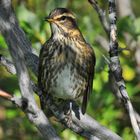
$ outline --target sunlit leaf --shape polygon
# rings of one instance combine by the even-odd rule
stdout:
[[[134,78],[136,74],[134,70],[130,67],[126,65],[124,65],[123,68],[123,76],[125,80],[130,81],[134,79],[132,78]]]

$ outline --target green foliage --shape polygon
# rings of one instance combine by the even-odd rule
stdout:
[[[79,27],[87,41],[92,45],[95,51],[97,60],[96,68],[96,72],[93,85],[93,93],[91,96],[87,112],[102,124],[108,128],[111,129],[122,136],[126,140],[134,140],[134,135],[131,127],[129,118],[125,110],[121,109],[122,107],[112,93],[110,85],[108,82],[108,67],[104,58],[103,53],[106,57],[107,55],[104,51],[99,45],[94,43],[94,40],[98,34],[105,36],[105,33],[98,19],[98,17],[95,11],[86,0],[52,0],[29,0],[23,1],[17,0],[13,0],[13,3],[18,20],[20,25],[32,43],[34,49],[38,54],[42,44],[49,38],[50,34],[50,28],[48,23],[44,22],[44,17],[48,15],[51,10],[57,7],[67,7],[75,13]],[[25,115],[13,105],[6,101],[0,98],[0,139],[9,140],[18,140],[16,139],[25,140],[42,140],[36,129],[30,122],[29,123]],[[140,76],[136,70],[137,65],[133,55],[135,55],[134,51],[124,51],[120,54],[120,58],[123,69],[123,76],[127,83],[126,85],[130,97],[136,108],[140,111],[138,107],[140,106],[140,97],[139,95],[140,91],[140,87],[139,78]],[[119,44],[121,48],[127,48],[127,46],[124,37],[125,32],[129,33],[134,41],[140,40],[140,28],[139,5],[137,4],[138,0],[135,3],[133,0],[133,5],[135,8],[135,12],[138,18],[125,17],[121,19],[118,19],[118,32]],[[19,95],[20,91],[19,90],[17,78],[15,76],[11,76],[1,65],[0,67],[0,88],[1,88],[9,92],[9,93]],[[83,138],[73,133],[69,130],[64,130],[60,135],[66,140],[82,140]],[[0,36],[0,53],[10,58],[7,46],[2,36]],[[105,9],[108,7],[104,3],[100,2],[101,6]],[[38,98],[36,97],[37,102],[39,102]]]

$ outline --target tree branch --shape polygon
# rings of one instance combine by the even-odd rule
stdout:
[[[43,136],[44,139],[48,139],[49,138],[53,140],[59,140],[59,138],[56,133],[52,126],[50,125],[48,120],[44,114],[38,107],[34,99],[33,92],[30,82],[30,78],[29,77],[27,68],[25,64],[25,59],[27,60],[24,54],[29,54],[29,50],[31,52],[30,44],[28,40],[26,39],[25,35],[21,29],[19,27],[11,6],[11,1],[9,0],[1,0],[0,3],[0,30],[5,39],[7,44],[8,44],[9,50],[11,54],[13,61],[14,62],[18,78],[20,88],[22,97],[23,100],[24,98],[24,104],[26,100],[24,111],[28,117],[29,120],[36,126]],[[28,65],[31,66],[31,64],[28,60]]]
[[[117,37],[116,30],[117,32],[116,21],[117,21],[116,14],[116,7],[115,0],[109,0],[109,14],[110,30],[110,46],[109,44],[110,50],[109,52],[110,56],[110,69],[112,72],[114,76],[118,86],[120,92],[124,101],[124,103],[129,114],[132,126],[134,131],[137,138],[138,139],[140,139],[140,131],[136,118],[134,110],[130,100],[128,96],[128,94],[126,90],[125,84],[122,75],[122,68],[121,68],[119,59],[118,54],[118,46]]]
[[[113,83],[115,82],[115,85],[117,85],[117,90],[115,87],[114,92],[118,98],[120,98],[124,105],[126,110],[128,111],[130,118],[133,129],[138,140],[139,138],[140,140],[140,132],[137,118],[130,100],[128,94],[126,90],[125,83],[122,76],[122,70],[120,64],[118,53],[118,46],[117,37],[116,30],[117,32],[116,21],[116,7],[115,0],[109,0],[109,30],[106,30],[103,20],[101,20],[100,15],[101,17],[101,13],[98,11],[102,11],[95,0],[88,0],[90,3],[95,9],[103,26],[106,33],[109,38],[110,42],[109,44],[109,48],[110,62],[109,66],[111,74],[113,74],[113,76],[115,80]]]
[[[8,100],[11,100],[12,96],[8,93],[0,89],[0,97],[2,97]]]
[[[12,74],[16,74],[16,70],[14,64],[10,61],[0,54],[0,64],[6,68],[8,72]]]
[[[8,100],[9,100],[21,109],[26,113],[29,118],[30,116],[29,120],[34,123],[36,127],[40,130],[42,130],[41,132],[42,136],[43,134],[44,140],[52,139],[50,140],[58,140],[60,139],[56,136],[54,134],[55,131],[53,130],[52,125],[51,127],[48,121],[44,115],[43,112],[40,111],[34,112],[34,110],[31,110],[29,107],[27,98],[19,97],[15,97],[6,92],[2,90],[0,90],[0,97],[2,97]],[[46,123],[47,120],[47,125]],[[41,120],[43,121],[40,121]]]
[[[55,105],[53,101],[54,100],[49,99],[47,100],[46,100],[48,108],[51,109],[51,110],[56,117],[62,124],[76,133],[80,135],[89,139],[94,138],[104,140],[121,140],[121,138],[116,134],[112,132],[106,128],[102,126],[95,120],[86,114],[84,115],[80,112],[82,111],[78,109],[80,108],[75,108],[75,109],[72,115],[72,120],[73,120],[70,126],[69,127],[65,119],[65,114],[63,110],[64,109],[58,109],[58,106],[64,106],[62,105],[66,103],[61,102],[60,105]],[[43,95],[42,94],[40,89],[34,85],[34,89],[36,93],[37,91],[39,95]],[[73,106],[76,106],[74,102],[73,101]]]
[[[99,6],[97,0],[88,0],[89,2],[96,11],[98,14],[98,16],[103,27],[103,28],[108,36],[109,38],[109,24],[106,17],[105,11],[102,10]]]

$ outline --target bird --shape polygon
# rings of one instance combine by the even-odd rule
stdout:
[[[50,23],[51,31],[51,35],[49,39],[44,43],[40,51],[39,57],[38,78],[38,87],[42,90],[43,99],[49,96],[55,99],[60,99],[66,101],[78,101],[79,98],[82,98],[81,109],[82,114],[85,114],[89,98],[92,92],[93,82],[95,67],[96,60],[94,51],[90,44],[86,42],[77,24],[75,15],[67,8],[56,8],[50,12],[49,16],[45,17],[45,21],[47,21]]]

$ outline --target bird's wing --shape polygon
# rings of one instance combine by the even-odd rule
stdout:
[[[95,55],[93,50],[88,44],[89,50],[89,54],[86,58],[86,62],[87,68],[86,66],[87,74],[87,83],[85,91],[83,98],[82,105],[82,113],[84,114],[86,111],[88,101],[89,97],[92,92],[93,81],[94,75],[94,69],[96,61]]]
[[[45,100],[47,96],[47,87],[45,86],[48,86],[44,83],[46,82],[45,79],[48,78],[44,76],[48,74],[45,74],[48,72],[46,71],[45,70],[46,65],[45,63],[47,62],[45,62],[48,58],[49,54],[48,56],[49,48],[48,46],[47,48],[48,43],[46,42],[42,47],[40,51],[39,60],[38,75],[38,86],[41,91],[42,91],[42,95],[40,95],[41,108],[43,109],[44,108]]]

